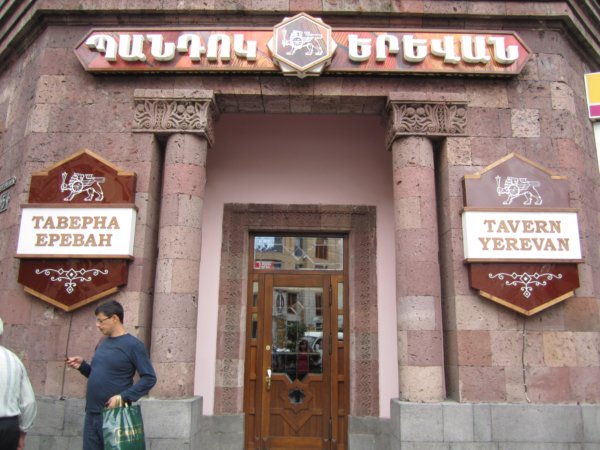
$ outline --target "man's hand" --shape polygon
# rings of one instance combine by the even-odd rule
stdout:
[[[122,399],[120,395],[115,395],[108,400],[106,404],[106,408],[116,408],[122,406]]]
[[[25,446],[25,437],[26,433],[22,431],[20,431],[20,434],[17,447],[17,450],[24,450]]]
[[[72,357],[67,357],[66,360],[66,364],[71,368],[75,369],[79,369],[84,359],[80,356],[74,356]]]

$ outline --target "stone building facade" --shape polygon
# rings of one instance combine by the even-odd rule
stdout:
[[[84,148],[137,175],[134,257],[128,266],[128,282],[113,296],[125,305],[127,329],[147,344],[160,381],[142,404],[149,448],[214,449],[279,448],[255,422],[256,413],[249,398],[263,395],[263,373],[252,365],[252,280],[262,280],[250,242],[256,236],[341,236],[346,241],[340,309],[339,374],[341,403],[337,431],[321,431],[319,448],[436,449],[600,449],[599,172],[593,129],[587,114],[583,74],[600,71],[600,9],[595,1],[435,1],[345,0],[127,1],[13,0],[0,5],[0,182],[16,177],[0,217],[0,314],[6,326],[2,343],[22,356],[39,400],[38,420],[27,438],[27,449],[80,448],[85,379],[64,365],[64,355],[80,354],[90,359],[99,337],[92,320],[96,301],[68,313],[24,291],[17,281],[20,261],[15,255],[23,204],[28,202],[31,177]],[[521,72],[509,76],[355,72],[298,78],[275,72],[89,72],[74,51],[92,29],[220,28],[271,29],[285,18],[304,12],[335,29],[395,29],[485,33],[504,29],[517,34],[530,53]],[[472,288],[464,259],[461,214],[464,207],[463,177],[480,172],[512,152],[568,179],[570,208],[577,208],[582,259],[577,265],[580,283],[573,296],[533,315],[525,316],[485,298]],[[398,112],[410,109],[413,121]]]

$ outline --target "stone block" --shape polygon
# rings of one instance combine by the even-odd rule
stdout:
[[[567,111],[572,114],[576,114],[576,110],[573,90],[567,83],[563,82],[550,82],[550,88],[552,104],[552,109],[562,109]]]
[[[527,370],[526,383],[528,387],[528,396],[531,401],[537,403],[550,403],[567,402],[572,400],[570,392],[569,369],[565,367],[536,367]]]
[[[153,325],[152,340],[152,360],[158,362],[187,362],[194,361],[195,357],[196,331],[195,327],[191,328],[179,327],[174,327],[174,324],[169,324],[171,327],[159,328]]]
[[[35,104],[28,117],[25,134],[36,133],[44,133],[48,132],[49,128],[50,119],[53,112],[53,105],[49,104]]]
[[[169,172],[165,174],[163,189],[163,194],[172,194],[183,193],[198,197],[203,197],[206,183],[206,171],[204,167],[196,165],[186,164],[177,164],[169,167]]]
[[[152,398],[145,398],[140,401],[144,422],[145,434],[147,438],[152,439],[158,438],[163,439],[190,439],[198,430],[202,408],[202,397],[194,397],[177,400],[160,400]]]
[[[470,80],[468,89],[466,90],[469,107],[496,108],[508,108],[508,97],[506,83],[497,81],[483,80]]]
[[[494,108],[478,108],[474,107],[467,109],[467,121],[466,134],[475,137],[498,137],[503,135],[501,131],[504,127],[499,114],[499,110]]]
[[[473,405],[469,404],[458,404],[446,403],[442,405],[444,442],[470,442],[474,440],[474,428]]]
[[[471,159],[471,139],[467,137],[449,137],[445,139],[446,151],[449,165],[460,166],[469,166],[472,164]]]
[[[579,402],[596,403],[600,400],[600,367],[577,367],[575,368],[570,368],[569,373],[571,393],[572,400]]]
[[[493,330],[497,329],[498,325],[497,305],[485,300],[478,296],[472,295],[458,295],[455,297],[456,307],[456,323],[457,329],[484,330]]]
[[[83,429],[85,413],[85,400],[77,398],[66,398],[65,403],[64,424],[63,435],[77,437],[81,435]]]
[[[432,239],[432,234],[435,230],[421,229],[415,230],[406,230],[402,232],[399,240],[396,244],[397,248],[396,254],[396,258],[398,265],[407,264],[412,261],[427,261],[434,262],[438,260],[437,257],[438,250],[437,239]]]
[[[374,435],[366,434],[362,434],[348,433],[348,449],[366,449],[375,448],[376,437]]]
[[[511,111],[511,115],[512,137],[527,137],[529,138],[540,137],[540,113],[538,110],[530,109],[514,109]]]
[[[441,404],[431,404],[401,403],[400,410],[400,431],[399,436],[402,441],[411,442],[431,442],[438,443],[443,442],[444,435],[443,430],[443,410]],[[404,450],[404,443],[402,447]]]
[[[37,397],[37,415],[33,425],[30,431],[31,435],[54,436],[60,436],[64,427],[65,415],[65,401],[56,401],[50,398],[45,398]]]
[[[407,365],[412,366],[442,366],[444,362],[443,359],[443,345],[441,331],[421,330],[412,330],[407,332],[407,346],[408,358]]]
[[[582,442],[583,434],[583,426],[580,408],[576,405],[491,405],[492,415],[492,434],[498,442],[527,443],[567,443]]]
[[[598,405],[586,404],[580,405],[583,425],[583,442],[589,443],[593,443],[600,446],[600,409]]]
[[[181,294],[168,293],[156,293],[154,300],[154,310],[152,322],[154,327],[161,327],[172,326],[183,327],[191,329],[195,327],[197,316],[197,298],[195,293]]]
[[[439,298],[441,286],[439,265],[438,261],[414,261],[413,263],[405,266],[404,268],[406,279],[410,281],[405,292],[412,296],[431,296],[437,298]]]
[[[405,296],[397,303],[397,324],[399,329],[404,330],[433,330],[436,326],[436,298],[432,296]]]
[[[408,197],[406,198],[398,198],[395,202],[396,228],[401,230],[408,229],[417,229],[422,226],[421,219],[421,212],[420,207],[421,203],[419,197]]]
[[[543,332],[544,356],[544,360],[548,367],[573,367],[577,365],[577,352],[576,350],[574,336],[572,332]]]
[[[171,450],[175,449],[182,450],[191,450],[197,447],[192,447],[192,439],[188,438],[170,439],[160,439],[156,438],[154,439],[146,439],[147,444],[146,447],[149,450]],[[216,449],[220,447],[210,447]],[[208,447],[198,447],[201,448],[210,448]]]
[[[197,229],[193,228],[177,226],[162,227],[159,233],[159,250],[161,258],[185,259],[191,261],[196,261],[196,264],[190,264],[188,270],[198,271],[198,262],[201,246],[201,234]]]
[[[522,363],[522,352],[524,343],[523,334],[521,331],[512,330],[510,331],[494,331],[490,332],[491,358],[491,364],[495,366],[516,366]]]
[[[488,442],[492,440],[491,405],[481,404],[473,404],[473,433],[474,441],[479,442]]]
[[[523,366],[519,365],[520,366],[504,366],[505,372],[506,394],[506,401],[510,403],[521,403],[528,400],[525,390],[526,386],[526,379],[524,379]]]
[[[457,330],[458,357],[458,363],[462,366],[490,366],[492,361],[490,338],[490,332],[482,330]]]
[[[595,332],[600,331],[600,315],[597,298],[592,297],[578,297],[565,302],[564,311],[565,328],[574,332]],[[575,336],[581,335],[583,333],[576,333]]]
[[[163,363],[153,363],[157,377],[157,384],[151,392],[153,396],[176,399],[188,397],[193,394],[193,385],[194,363],[181,362]],[[157,359],[153,357],[153,360]]]
[[[400,390],[401,399],[417,402],[429,402],[438,401],[445,397],[443,368],[438,366],[421,367],[409,366],[402,366],[399,368]]]
[[[468,367],[462,366],[459,371],[460,397],[460,402],[472,402],[505,401],[506,397],[506,389],[504,368],[498,367]]]
[[[37,82],[35,97],[35,104],[52,103],[59,103],[63,101],[66,93],[66,77],[62,75],[41,75]]]

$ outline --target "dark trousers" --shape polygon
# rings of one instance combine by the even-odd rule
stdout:
[[[5,450],[13,450],[17,449],[18,444],[20,435],[19,422],[19,418],[18,417],[0,418],[0,449]]]
[[[103,450],[104,446],[102,424],[102,413],[94,413],[86,412],[84,424],[83,437],[83,450]]]

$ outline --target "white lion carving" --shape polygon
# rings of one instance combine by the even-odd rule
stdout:
[[[283,29],[282,32],[283,38],[282,42],[284,47],[292,47],[285,55],[294,55],[299,49],[306,49],[305,55],[310,56],[314,54],[317,56],[323,55],[324,51],[319,41],[323,39],[322,35],[317,33],[311,33],[308,31],[293,30],[290,34],[289,39],[286,39],[287,30]]]
[[[97,177],[92,174],[73,173],[68,183],[66,181],[68,173],[63,171],[62,176],[62,183],[60,187],[61,192],[70,191],[69,195],[63,201],[71,201],[76,196],[84,192],[88,193],[84,201],[93,201],[95,196],[95,201],[102,201],[104,197],[104,193],[100,184],[105,182],[105,177]]]
[[[507,197],[503,203],[505,205],[510,205],[514,199],[521,197],[525,197],[523,204],[526,205],[531,205],[535,199],[535,205],[541,205],[543,201],[541,196],[535,187],[539,187],[541,183],[537,181],[530,181],[526,178],[506,177],[503,186],[501,184],[501,177],[496,175],[497,192],[498,196],[506,195]]]

